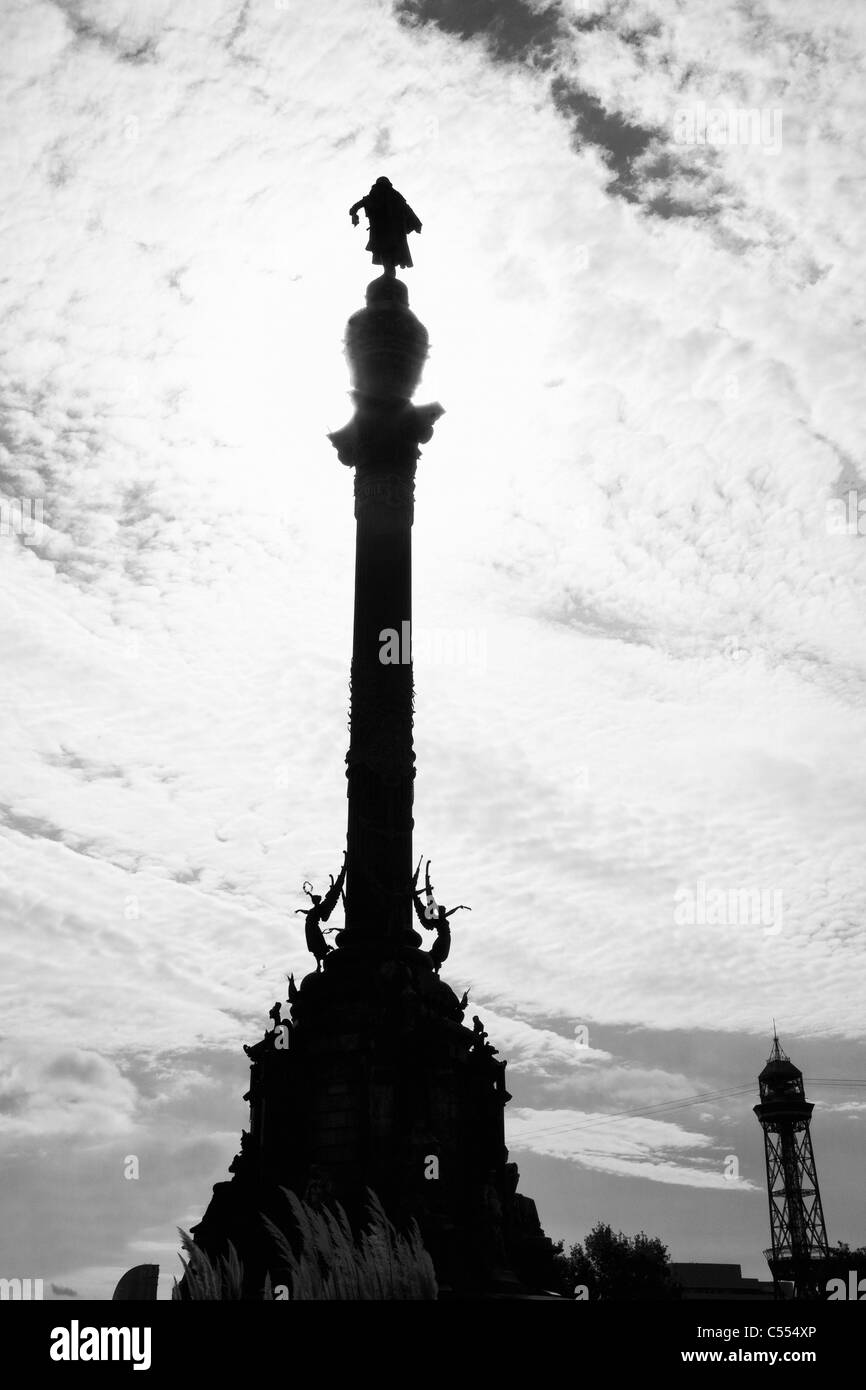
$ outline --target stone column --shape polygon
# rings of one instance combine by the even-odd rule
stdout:
[[[405,284],[385,275],[368,286],[365,307],[350,318],[345,345],[352,377],[355,413],[350,424],[329,437],[342,463],[355,468],[356,555],[349,750],[347,755],[348,805],[346,926],[337,939],[340,948],[367,943],[418,946],[422,939],[413,929],[411,900],[414,756],[412,730],[413,716],[411,546],[415,475],[420,444],[429,441],[441,406],[416,407],[410,403],[428,352],[428,332],[409,309]]]

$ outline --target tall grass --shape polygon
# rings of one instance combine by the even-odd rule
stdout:
[[[282,1188],[294,1227],[292,1241],[287,1230],[263,1215],[261,1219],[273,1243],[274,1258],[261,1295],[264,1300],[316,1300],[341,1301],[392,1300],[436,1300],[438,1291],[433,1264],[414,1220],[406,1234],[397,1231],[388,1218],[377,1195],[367,1189],[365,1214],[357,1238],[342,1207],[314,1209],[288,1190]],[[231,1242],[226,1256],[213,1260],[185,1231],[179,1230],[189,1260],[180,1259],[184,1268],[186,1297],[197,1300],[234,1300],[243,1298],[243,1266]],[[176,1280],[172,1297],[180,1298],[180,1288]]]
[[[228,1256],[214,1260],[199,1246],[188,1232],[178,1227],[183,1247],[189,1256],[188,1260],[180,1257],[185,1279],[185,1295],[186,1299],[226,1301],[243,1299],[243,1268],[233,1244],[228,1242]],[[182,1297],[179,1282],[175,1279],[172,1291],[172,1300],[178,1300]]]

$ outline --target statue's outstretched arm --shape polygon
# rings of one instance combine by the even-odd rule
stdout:
[[[336,881],[337,895],[338,897],[342,889],[345,881],[347,869],[347,852],[344,851],[343,862]]]
[[[346,874],[346,858],[344,854],[344,861],[336,880],[330,875],[330,887],[322,902],[320,910],[320,919],[326,923],[340,898]]]
[[[332,876],[330,876],[330,886],[327,892],[323,897],[319,911],[319,920],[322,922],[327,922],[339,898],[339,890],[336,885]]]

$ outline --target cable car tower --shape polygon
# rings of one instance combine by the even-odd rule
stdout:
[[[805,1099],[803,1074],[781,1050],[778,1037],[774,1031],[773,1050],[759,1077],[760,1103],[753,1108],[764,1133],[772,1248],[764,1251],[778,1292],[779,1281],[793,1281],[795,1299],[824,1297],[829,1250],[810,1131],[813,1104]]]

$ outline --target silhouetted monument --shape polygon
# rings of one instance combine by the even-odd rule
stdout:
[[[311,885],[304,883],[303,890],[310,897],[312,905],[309,909],[301,908],[294,911],[305,916],[305,939],[308,950],[315,956],[318,970],[326,956],[333,948],[325,939],[321,923],[328,921],[341,896],[346,873],[346,861],[344,856],[344,862],[337,880],[330,876],[330,888],[324,897],[313,893]]]
[[[251,1062],[250,1128],[232,1165],[233,1181],[219,1183],[194,1237],[213,1254],[224,1253],[229,1238],[239,1251],[251,1295],[261,1286],[273,1255],[260,1215],[285,1216],[281,1185],[314,1202],[340,1201],[351,1215],[359,1212],[365,1187],[376,1192],[397,1224],[416,1218],[434,1261],[443,1295],[519,1294],[526,1284],[542,1285],[551,1278],[551,1249],[531,1200],[516,1194],[518,1175],[504,1144],[505,1070],[477,1017],[474,1030],[463,1026],[465,1004],[438,975],[450,949],[450,918],[465,905],[446,910],[434,900],[428,860],[423,900],[413,868],[413,673],[411,659],[391,660],[382,635],[412,633],[411,546],[416,462],[442,411],[438,404],[416,406],[411,402],[427,355],[428,334],[409,308],[406,286],[387,273],[367,286],[366,305],[349,319],[346,341],[355,409],[350,423],[329,437],[342,463],[354,469],[356,548],[349,747],[347,757],[348,820],[345,864],[324,897],[305,884],[312,906],[304,909],[307,945],[317,965],[298,985],[289,977],[290,1024],[272,1011],[275,1027],[246,1050]],[[405,230],[421,226],[401,197],[379,180],[363,203],[370,217],[372,258],[386,267],[409,263]],[[322,928],[342,899],[345,922],[330,944]],[[413,927],[413,908],[422,929],[436,932],[430,951]]]
[[[461,903],[448,911],[435,903],[429,875],[430,861],[427,860],[425,883],[426,903],[422,902],[421,894],[417,889],[417,877],[420,871],[420,860],[413,879],[413,900],[417,918],[425,930],[436,930],[437,938],[430,951],[430,959],[437,974],[450,953],[451,931],[448,920],[456,911],[472,909]]]
[[[353,225],[358,225],[358,212],[363,208],[369,220],[369,238],[366,249],[371,252],[374,265],[383,265],[385,275],[394,276],[396,267],[411,268],[413,263],[408,244],[408,233],[421,233],[422,224],[401,194],[394,189],[387,177],[379,177],[366,196],[349,208]]]

